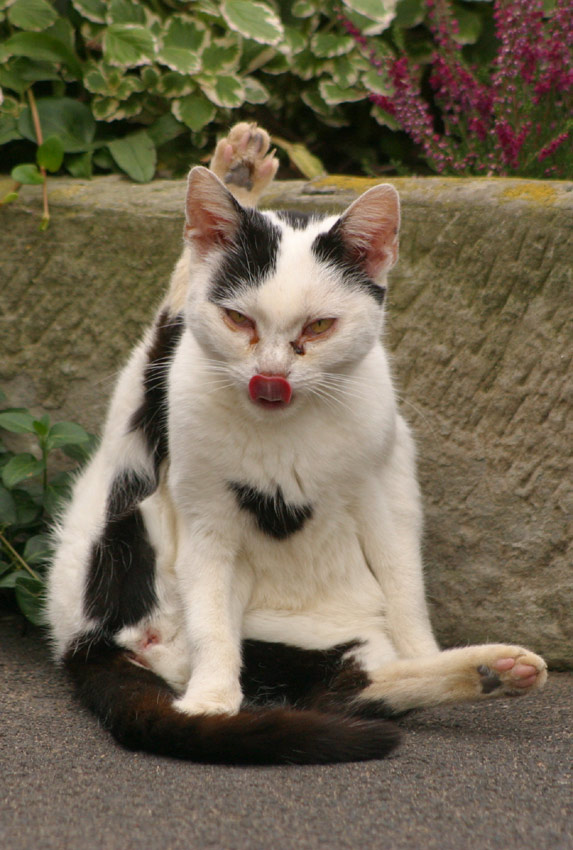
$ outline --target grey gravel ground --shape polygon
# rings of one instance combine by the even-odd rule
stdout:
[[[22,631],[22,620],[10,613],[0,617],[0,847],[4,850],[91,850],[220,848],[228,850],[385,848],[393,850],[423,850],[427,848],[470,850],[565,850],[573,847],[573,674],[553,673],[544,693],[530,699],[497,701],[477,706],[458,706],[422,712],[403,721],[404,745],[386,761],[319,767],[236,768],[201,766],[123,751],[71,698],[69,685],[51,663],[46,646],[36,630]]]

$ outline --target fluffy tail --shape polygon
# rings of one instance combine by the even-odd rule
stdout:
[[[133,664],[123,650],[110,641],[101,639],[94,642],[77,644],[65,657],[65,665],[74,683],[81,702],[97,716],[120,744],[130,749],[206,763],[243,764],[310,764],[379,759],[386,755],[398,744],[399,736],[396,727],[384,720],[367,720],[313,711],[277,708],[241,712],[234,716],[187,716],[172,708],[173,693],[164,681],[151,671]]]

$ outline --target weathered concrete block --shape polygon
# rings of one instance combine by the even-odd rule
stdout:
[[[386,334],[405,415],[417,433],[420,473],[426,508],[425,560],[434,625],[443,645],[491,640],[522,642],[543,653],[555,666],[573,666],[573,581],[570,544],[573,535],[571,379],[573,322],[572,252],[573,184],[513,180],[405,179],[392,180],[404,199],[401,261],[392,275]],[[39,199],[32,190],[0,213],[2,344],[1,383],[12,401],[98,428],[115,375],[158,301],[181,245],[183,184],[164,181],[141,187],[111,176],[89,182],[52,180],[51,199],[53,221],[47,233],[38,233]],[[265,198],[266,205],[338,211],[375,181],[330,177],[314,183],[276,184]]]

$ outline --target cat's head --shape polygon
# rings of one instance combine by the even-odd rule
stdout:
[[[213,173],[200,167],[191,170],[187,193],[185,238],[191,250],[191,270],[187,306],[187,322],[213,371],[224,374],[213,386],[240,393],[246,404],[265,411],[291,410],[310,398],[326,397],[336,374],[350,373],[380,339],[387,274],[398,258],[399,196],[391,185],[379,185],[366,192],[340,216],[319,219],[291,213],[265,212],[243,208]]]

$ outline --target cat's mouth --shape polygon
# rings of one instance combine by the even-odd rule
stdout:
[[[254,375],[249,382],[249,395],[252,401],[262,407],[272,409],[279,409],[285,407],[290,403],[292,396],[292,389],[290,384],[283,376],[269,375]]]

